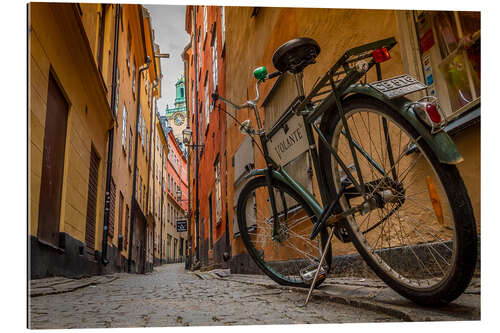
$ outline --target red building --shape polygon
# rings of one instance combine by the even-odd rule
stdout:
[[[225,113],[218,110],[218,103],[214,106],[210,95],[215,92],[221,95],[225,95],[225,7],[215,6],[187,6],[186,13],[186,30],[191,36],[190,43],[184,52],[188,115],[188,123],[192,131],[192,142],[190,157],[190,204],[190,228],[192,243],[192,263],[200,262],[202,267],[213,266],[224,266],[230,252],[230,242],[227,219],[226,180],[227,160],[226,149],[226,127],[227,122]]]
[[[160,121],[163,132],[166,136],[167,146],[165,163],[164,168],[165,176],[163,177],[165,194],[165,199],[163,200],[164,222],[164,226],[160,231],[160,245],[162,253],[160,260],[161,263],[179,262],[184,261],[186,253],[186,246],[189,234],[185,231],[178,231],[177,226],[177,222],[181,220],[186,220],[186,214],[188,210],[188,204],[187,200],[188,196],[187,163],[186,157],[175,137],[171,127],[169,127],[165,116],[160,116]]]

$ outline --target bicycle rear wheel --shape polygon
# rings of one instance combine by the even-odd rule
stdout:
[[[270,202],[268,186],[265,177],[258,177],[249,181],[242,190],[238,200],[237,213],[239,230],[243,241],[250,255],[261,270],[279,284],[300,287],[307,287],[311,286],[302,277],[301,272],[315,270],[319,263],[321,252],[325,245],[328,237],[325,229],[313,240],[309,239],[316,218],[312,211],[300,195],[287,185],[275,179],[271,181],[275,199],[279,222],[277,235],[273,238],[273,215]],[[327,272],[331,258],[331,248],[329,247],[324,266],[325,273]],[[326,279],[326,275],[317,281],[316,288]]]
[[[359,149],[355,148],[361,172],[352,171],[357,182],[362,178],[368,194],[377,205],[363,215],[357,214],[346,218],[345,226],[358,252],[378,276],[397,292],[419,304],[428,305],[443,305],[457,298],[465,289],[473,276],[477,254],[477,240],[474,216],[468,195],[457,168],[452,165],[441,164],[429,146],[401,115],[377,100],[364,96],[351,96],[342,104],[352,138]],[[336,161],[326,149],[320,149],[321,164],[331,195],[335,196],[343,185],[351,190],[339,200],[343,211],[361,204],[366,200],[355,191]],[[328,141],[346,165],[355,165],[341,116],[335,111],[327,115],[322,127]]]

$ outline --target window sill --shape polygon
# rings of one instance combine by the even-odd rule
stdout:
[[[60,253],[63,254],[65,253],[65,250],[55,245],[37,238],[37,241],[41,244],[46,246],[54,250],[55,250]]]
[[[462,113],[457,117],[450,122],[443,130],[451,136],[455,136],[459,134],[466,129],[478,123],[480,123],[481,113],[480,103],[478,103],[470,108],[470,109]]]

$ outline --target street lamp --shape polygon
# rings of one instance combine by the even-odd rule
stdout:
[[[188,147],[196,147],[203,148],[204,146],[204,144],[192,144],[190,143],[192,139],[192,130],[188,127],[187,127],[182,131],[183,139],[183,144]]]
[[[184,145],[188,146],[189,148],[192,137],[192,130],[188,127],[187,127],[182,131],[183,141]]]

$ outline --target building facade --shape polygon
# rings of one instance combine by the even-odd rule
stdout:
[[[430,86],[425,93],[438,97],[450,122],[446,128],[465,159],[458,166],[471,198],[477,225],[480,232],[480,136],[480,14],[476,12],[443,12],[375,10],[323,9],[248,7],[227,7],[225,15],[226,24],[224,54],[227,85],[225,97],[240,104],[253,97],[255,80],[252,75],[252,69],[265,65],[270,73],[275,70],[271,60],[275,50],[288,40],[298,37],[311,37],[322,47],[316,63],[304,71],[304,83],[306,90],[334,64],[346,50],[359,45],[394,36],[398,43],[391,52],[391,60],[382,64],[384,79],[406,73],[410,74]],[[227,190],[228,216],[232,254],[230,267],[233,272],[249,273],[258,271],[246,251],[238,232],[235,211],[238,195],[243,185],[240,181],[249,168],[264,168],[265,164],[261,154],[239,130],[239,126],[227,117],[226,138],[227,159],[235,162],[227,164]],[[268,130],[296,95],[294,83],[285,77],[278,83],[272,80],[261,85],[260,116]],[[318,189],[312,173],[305,172],[311,165],[306,153],[286,169],[313,193],[318,194]],[[333,242],[333,252],[337,255],[356,253],[355,248],[349,243]],[[252,113],[241,109],[235,116],[240,122],[250,119],[255,128],[255,118]],[[375,70],[367,76],[367,82],[376,81]],[[203,87],[199,87],[199,94],[203,95]],[[193,47],[197,45],[193,39]]]
[[[162,120],[166,135],[168,152],[166,157],[165,170],[165,190],[166,194],[165,201],[165,209],[166,215],[164,232],[163,237],[163,247],[165,250],[165,261],[168,263],[185,261],[187,238],[187,231],[178,231],[178,224],[182,221],[186,221],[186,217],[188,204],[187,185],[187,160],[177,140],[174,135],[172,128],[168,127],[165,115]]]
[[[30,117],[29,192],[30,278],[58,275],[76,277],[118,271],[144,272],[151,270],[153,262],[153,233],[152,204],[149,199],[150,187],[152,128],[155,100],[159,95],[161,72],[155,53],[154,39],[149,13],[140,5],[72,4],[33,3],[29,5],[29,109]]]
[[[203,266],[225,266],[230,252],[230,243],[228,229],[226,194],[226,167],[227,163],[226,144],[226,118],[224,113],[218,109],[221,105],[212,103],[211,95],[214,91],[224,96],[226,90],[225,83],[225,8],[214,6],[187,6],[186,13],[186,30],[191,36],[190,47],[184,51],[184,59],[186,66],[186,82],[189,125],[193,132],[190,164],[192,175],[190,186],[191,201],[190,216],[193,262],[198,262]]]

